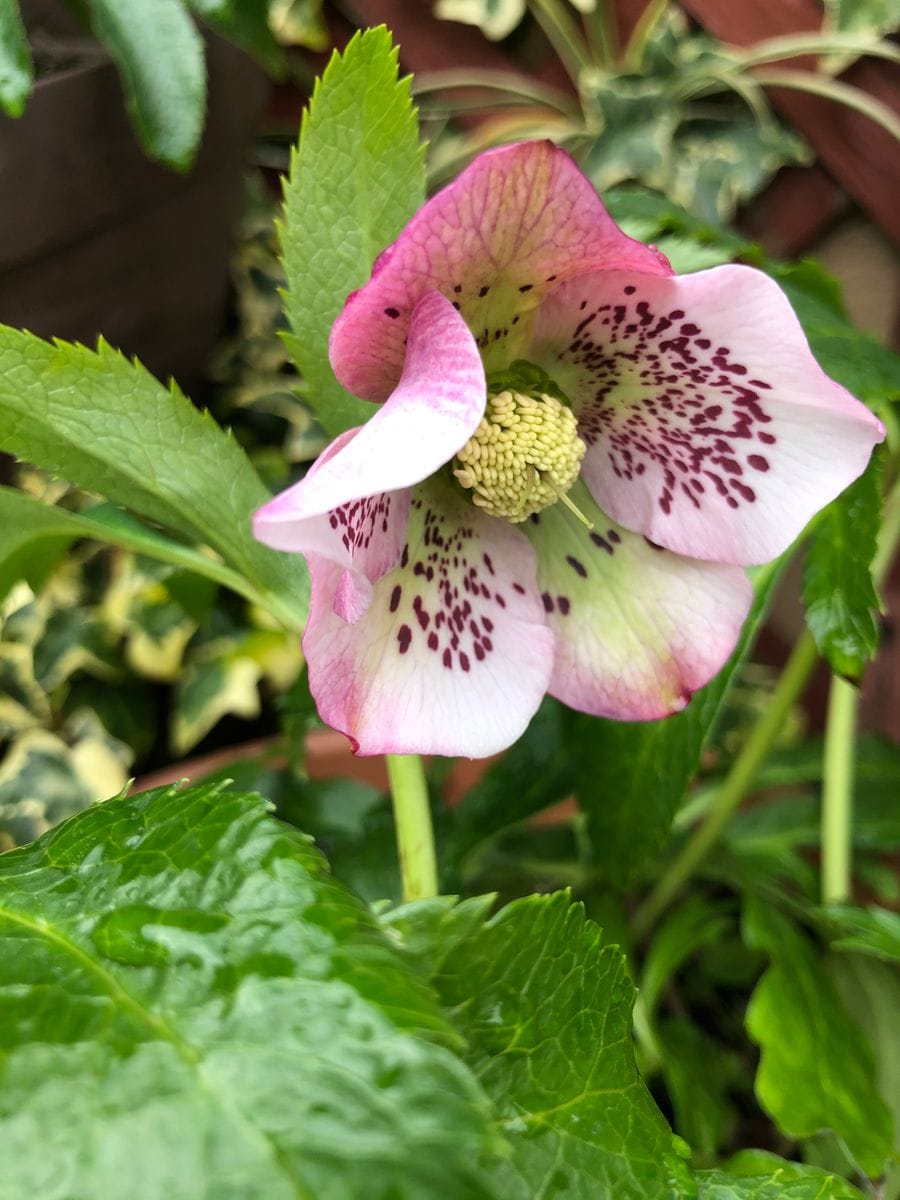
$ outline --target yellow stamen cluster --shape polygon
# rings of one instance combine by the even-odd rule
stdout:
[[[509,391],[488,397],[485,415],[475,433],[457,455],[454,474],[463,487],[472,491],[472,502],[491,515],[518,523],[561,499],[577,479],[586,446],[578,435],[576,419],[571,410],[554,397],[542,395],[537,398]]]

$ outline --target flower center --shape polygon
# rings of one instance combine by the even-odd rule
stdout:
[[[489,514],[518,523],[563,498],[577,479],[586,446],[578,435],[576,419],[572,411],[557,399],[545,394],[535,397],[507,390],[488,397],[485,415],[476,431],[456,457],[453,473],[463,487],[472,491],[472,502]]]

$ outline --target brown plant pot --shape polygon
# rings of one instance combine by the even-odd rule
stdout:
[[[206,40],[209,86],[206,128],[197,161],[183,176],[147,159],[127,117],[118,72],[94,42],[61,40],[79,64],[39,79],[22,118],[0,120],[0,321],[44,336],[93,343],[100,334],[163,378],[173,374],[187,389],[200,378],[223,321],[229,289],[229,259],[240,201],[245,152],[268,92],[265,77],[244,53],[212,35]]]

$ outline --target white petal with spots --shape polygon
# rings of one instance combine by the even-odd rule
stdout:
[[[308,664],[310,687],[323,720],[349,737],[358,753],[432,753],[481,757],[501,750],[521,735],[547,689],[553,664],[553,635],[547,627],[536,587],[534,555],[522,533],[505,521],[481,514],[443,482],[433,481],[415,490],[407,544],[399,564],[374,585],[370,606],[356,624],[349,624],[335,613],[334,598],[341,579],[339,566],[311,554],[312,602],[303,645]]]
[[[818,367],[786,297],[770,277],[744,266],[725,266],[687,276],[664,278],[626,272],[594,272],[563,285],[542,305],[531,354],[568,394],[579,417],[579,432],[589,446],[581,473],[598,504],[622,524],[679,553],[715,561],[749,565],[770,560],[787,548],[814,514],[860,475],[884,431],[878,419]]]
[[[536,550],[539,584],[548,622],[558,638],[550,693],[577,710],[620,720],[652,720],[676,712],[721,668],[733,650],[751,603],[752,589],[743,569],[685,558],[650,545],[642,535],[631,533],[609,519],[593,502],[585,487],[578,483],[569,495],[595,525],[591,532],[559,503],[521,526]]]

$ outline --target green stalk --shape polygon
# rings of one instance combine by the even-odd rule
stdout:
[[[416,755],[385,755],[391,790],[404,902],[438,895],[437,870],[432,821],[425,773],[421,758]]]
[[[662,914],[717,841],[725,825],[744,797],[782,729],[791,707],[802,694],[818,658],[817,648],[810,632],[803,631],[783,671],[767,708],[758,721],[733,764],[704,820],[694,831],[635,914],[633,928],[636,938],[645,935]]]
[[[858,702],[858,689],[839,676],[833,675],[831,680],[825,734],[821,831],[821,891],[823,904],[844,903],[850,897],[854,759]]]
[[[578,27],[563,4],[558,0],[530,0],[530,6],[536,20],[544,32],[575,86],[579,87],[583,68],[588,65],[590,58],[587,47],[582,40]]]

